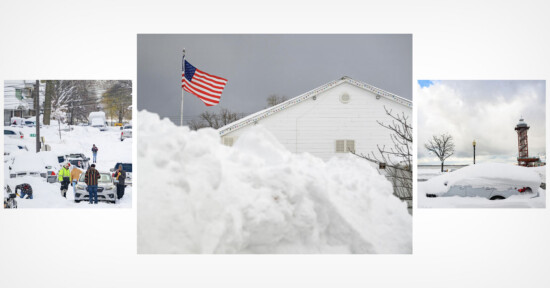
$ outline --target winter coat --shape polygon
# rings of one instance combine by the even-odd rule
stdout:
[[[94,154],[96,154],[98,150],[98,148],[94,146],[92,149],[91,149]]]
[[[94,168],[91,168],[91,167],[86,171],[85,176],[85,183],[89,186],[97,186],[98,184],[98,180],[99,180],[101,176],[99,172]]]
[[[79,178],[82,172],[82,170],[81,170],[76,167],[74,167],[71,172],[70,177],[71,175],[71,183],[73,180],[78,181]]]
[[[122,170],[116,170],[115,173],[115,179],[117,179],[119,185],[124,185],[125,183],[126,175],[126,171]]]
[[[58,179],[61,183],[62,182],[64,177],[69,177],[69,181],[71,181],[71,173],[69,169],[64,167],[62,167],[60,171],[58,173]]]

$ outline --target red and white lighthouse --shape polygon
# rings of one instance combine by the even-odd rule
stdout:
[[[530,127],[525,123],[523,118],[521,118],[515,128],[518,135],[518,166],[533,166],[534,162],[540,161],[540,157],[529,157],[528,148],[528,138],[527,133]]]

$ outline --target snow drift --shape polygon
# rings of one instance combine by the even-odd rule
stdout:
[[[265,129],[258,127],[240,137],[233,147],[221,146],[219,132],[210,128],[192,132],[186,127],[178,127],[166,119],[160,120],[157,114],[139,111],[138,181],[140,196],[138,200],[138,253],[412,253],[412,219],[407,210],[407,205],[394,196],[391,184],[364,160],[351,155],[335,158],[327,162],[308,154],[294,154],[288,151]]]

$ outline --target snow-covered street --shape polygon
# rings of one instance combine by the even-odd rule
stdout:
[[[56,121],[52,121],[52,125],[44,126],[40,129],[40,136],[45,138],[45,143],[51,147],[51,151],[60,155],[66,155],[70,153],[81,153],[90,158],[90,164],[93,163],[91,148],[94,143],[98,148],[96,169],[101,172],[110,173],[110,169],[115,167],[116,162],[132,163],[132,138],[120,141],[120,127],[108,127],[108,131],[99,131],[99,129],[88,126],[71,126],[72,130],[62,130],[60,139],[58,126]],[[25,199],[17,198],[18,208],[126,208],[132,206],[132,186],[128,185],[125,190],[124,197],[113,204],[100,201],[98,205],[89,205],[86,200],[78,203],[70,199],[63,198],[60,193],[60,183],[48,183],[45,178],[29,176],[10,178],[9,167],[12,161],[4,162],[4,174],[5,184],[9,184],[12,190],[20,183],[30,183],[33,190],[33,199]],[[9,143],[18,143],[26,145],[29,151],[19,153],[35,153],[35,137],[29,136],[35,133],[35,127],[5,127],[18,130],[24,133],[24,139],[4,139]],[[73,192],[73,187],[69,187],[68,194]],[[54,169],[56,175],[60,167]],[[63,124],[62,128],[69,127]]]

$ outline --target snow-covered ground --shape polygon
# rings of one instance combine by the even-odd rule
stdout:
[[[41,137],[45,137],[45,143],[51,146],[51,151],[64,155],[70,153],[82,153],[89,157],[92,165],[92,154],[91,149],[94,143],[98,148],[96,168],[101,172],[108,172],[118,162],[132,163],[132,139],[120,140],[120,127],[109,127],[108,131],[100,131],[96,128],[89,127],[73,126],[73,131],[61,131],[61,140],[57,124],[53,122],[51,126],[43,126],[40,131]],[[79,203],[61,197],[60,190],[60,183],[47,183],[44,178],[35,177],[9,178],[9,163],[4,163],[4,180],[13,190],[17,184],[30,183],[33,189],[33,200],[17,198],[18,208],[97,208],[126,208],[132,206],[132,186],[126,186],[124,197],[117,204],[101,203],[97,205],[90,205],[84,201]],[[34,137],[30,137],[30,133],[35,133],[35,128],[25,127],[17,129],[24,133],[24,139],[15,141],[19,141],[28,147],[30,153],[34,153],[36,145]],[[72,193],[72,187],[69,187],[68,193]],[[14,140],[8,139],[11,144]],[[55,169],[56,175],[59,169]]]
[[[546,205],[546,190],[539,187],[541,182],[546,183],[546,167],[526,168],[513,165],[492,163],[486,163],[459,169],[453,172],[447,172],[443,173],[438,170],[432,169],[419,169],[418,174],[418,179],[428,179],[426,182],[418,181],[418,206],[421,208],[544,208]],[[515,186],[534,186],[534,194],[514,195],[502,200],[490,200],[484,197],[464,197],[460,196],[440,197],[449,191],[449,188],[454,185],[466,185],[476,188],[491,187],[499,190],[503,190],[510,185]],[[425,195],[429,194],[438,195],[434,199]],[[539,197],[534,197],[538,193]]]
[[[394,197],[392,185],[363,159],[350,155],[332,159],[326,162],[309,154],[294,154],[285,149],[268,131],[259,126],[240,137],[233,147],[221,146],[219,132],[210,128],[192,131],[185,127],[178,127],[166,119],[160,120],[157,114],[141,111],[139,117],[140,148],[138,152],[140,196],[138,200],[138,253],[412,253],[412,218],[407,211],[407,204]]]

